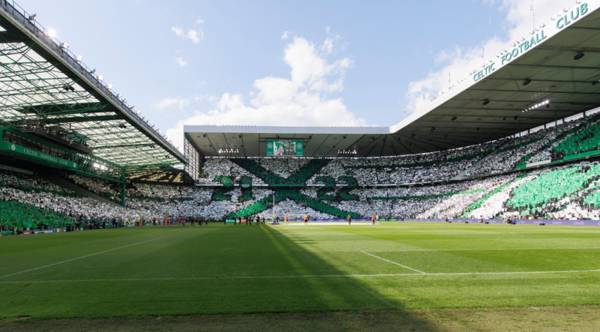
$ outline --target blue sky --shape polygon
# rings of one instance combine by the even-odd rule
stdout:
[[[179,143],[182,124],[351,125],[390,125],[399,121],[419,105],[419,100],[440,89],[450,80],[457,79],[484,55],[492,52],[539,20],[575,3],[570,0],[487,0],[323,1],[236,1],[70,0],[19,0],[24,9],[35,13],[42,24],[56,31],[57,39],[68,42],[75,53],[83,55],[83,61],[103,75],[105,80],[172,139]]]

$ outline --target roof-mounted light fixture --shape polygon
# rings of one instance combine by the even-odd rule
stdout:
[[[358,153],[357,149],[355,148],[351,149],[338,149],[337,152],[338,155],[357,155]]]
[[[225,155],[239,154],[239,148],[235,147],[228,147],[224,148],[219,148],[217,151],[218,154]]]
[[[542,107],[547,106],[550,104],[550,100],[549,99],[545,99],[547,100],[544,100],[535,104],[531,105],[526,108],[522,110],[522,114],[523,113],[541,108]]]

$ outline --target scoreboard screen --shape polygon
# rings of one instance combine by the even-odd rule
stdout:
[[[267,156],[278,157],[292,156],[303,157],[304,155],[304,141],[294,140],[271,140],[267,141],[266,154]]]

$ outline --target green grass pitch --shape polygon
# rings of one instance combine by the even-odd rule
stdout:
[[[600,305],[600,228],[584,227],[460,224],[382,223],[378,225],[307,225],[255,226],[214,224],[206,226],[103,230],[87,232],[0,238],[0,319],[130,317],[162,315],[241,314],[274,312],[399,311],[477,308],[520,308],[551,306]]]

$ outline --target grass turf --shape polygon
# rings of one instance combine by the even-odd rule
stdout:
[[[278,312],[369,311],[393,312],[405,317],[419,310],[499,308],[520,308],[546,306],[600,305],[600,228],[576,227],[556,227],[462,224],[384,223],[374,226],[368,225],[306,226],[302,225],[276,226],[212,225],[199,227],[126,229],[32,236],[0,238],[0,318],[12,320],[23,317],[40,318],[86,318],[167,315],[230,314]],[[420,329],[430,323],[416,313],[413,317]]]

